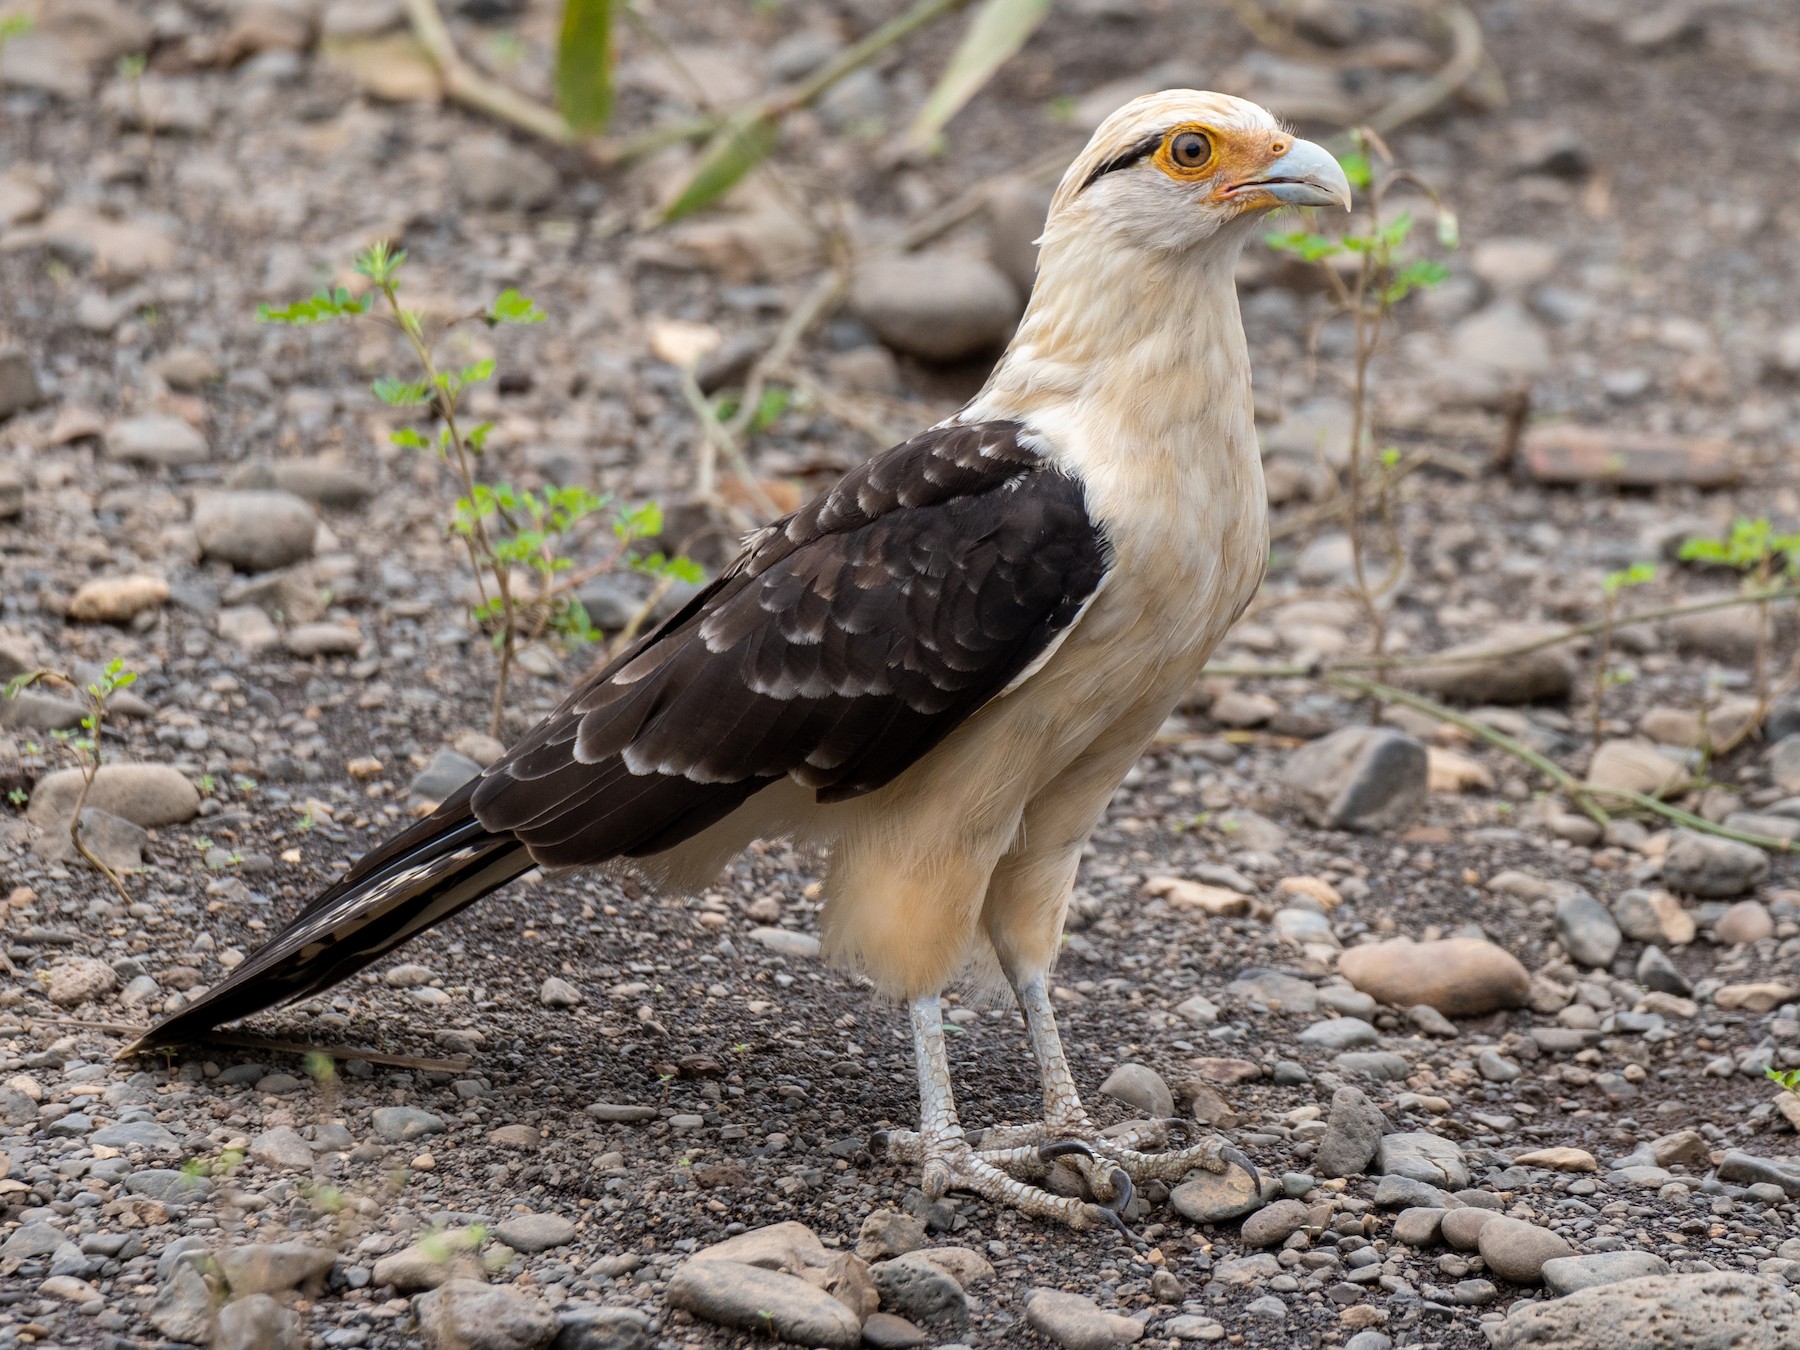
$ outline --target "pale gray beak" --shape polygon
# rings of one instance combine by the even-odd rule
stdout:
[[[1312,141],[1296,140],[1287,152],[1271,163],[1260,177],[1233,186],[1233,193],[1255,189],[1265,193],[1280,205],[1310,207],[1337,205],[1348,211],[1352,203],[1351,188],[1343,169],[1333,155]]]

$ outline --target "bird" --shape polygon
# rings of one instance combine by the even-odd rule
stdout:
[[[411,828],[367,854],[227,978],[150,1028],[127,1052],[190,1042],[222,1023],[323,991],[528,870],[621,864],[671,892],[701,889],[753,840],[789,837],[826,857],[822,952],[908,1012],[917,1069],[920,1124],[880,1140],[933,1200],[955,1188],[1073,1228],[1121,1228],[1134,1181],[1254,1166],[1218,1135],[1174,1149],[1162,1120],[1104,1138],[1084,1106],[1054,1018],[1049,981],[1084,847],[1119,785],[1257,591],[1268,561],[1267,505],[1252,410],[1250,358],[1233,279],[1242,247],[1274,209],[1351,206],[1350,186],[1337,159],[1253,103],[1220,93],[1172,89],[1132,100],[1106,118],[1055,187],[1041,237],[1034,285],[1014,335],[980,391],[953,416],[861,464],[798,510],[747,536],[736,558],[674,614],[593,673],[504,755]],[[972,1133],[961,1125],[945,1049],[942,997],[959,984],[1016,997],[1042,1085],[1043,1119]],[[1060,1161],[1086,1181],[1082,1195],[1055,1194],[1043,1184]]]

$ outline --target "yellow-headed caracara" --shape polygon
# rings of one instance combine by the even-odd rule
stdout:
[[[222,1022],[325,989],[525,871],[627,860],[659,885],[700,888],[753,839],[789,835],[829,854],[825,950],[909,1006],[922,1102],[920,1130],[890,1136],[893,1155],[920,1164],[927,1195],[957,1187],[1082,1227],[1119,1221],[1133,1175],[1171,1178],[1240,1161],[1218,1138],[1170,1153],[1160,1124],[1127,1139],[1101,1139],[1078,1099],[1046,988],[1083,846],[1116,788],[1257,587],[1266,561],[1265,500],[1233,269],[1259,217],[1278,206],[1350,205],[1346,176],[1325,150],[1287,134],[1262,107],[1219,94],[1172,90],[1136,100],[1109,117],[1060,181],[1041,242],[1037,282],[1016,336],[983,390],[954,417],[861,465],[800,511],[756,533],[715,583],[584,684],[500,760],[413,828],[367,856],[222,983],[151,1030],[140,1045],[178,1043]],[[940,992],[968,976],[1002,976],[1017,995],[1042,1077],[1045,1120],[966,1141],[953,1101],[940,1017]],[[1099,1203],[1053,1195],[1031,1183],[1058,1157],[1078,1167]]]

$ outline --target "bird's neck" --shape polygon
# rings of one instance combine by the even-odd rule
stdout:
[[[1052,232],[1044,241],[1031,302],[1006,353],[965,417],[1016,417],[1041,432],[1071,468],[1085,476],[1127,470],[1148,474],[1219,474],[1240,480],[1256,467],[1248,355],[1233,278],[1242,241],[1220,238],[1194,254],[1157,254],[1079,239],[1059,239]]]

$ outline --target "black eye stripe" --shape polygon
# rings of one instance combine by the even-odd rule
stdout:
[[[1162,143],[1162,134],[1155,134],[1146,138],[1110,160],[1104,162],[1092,170],[1082,185],[1082,191],[1090,186],[1100,177],[1108,173],[1131,166],[1154,153]]]

